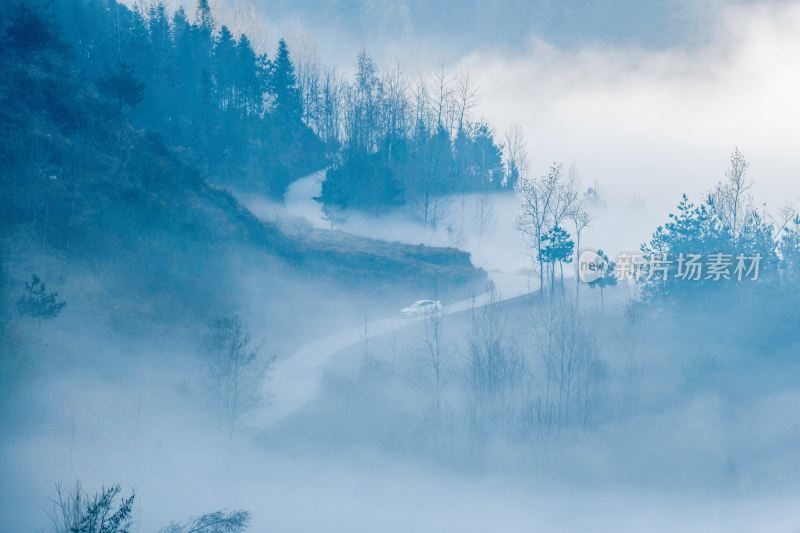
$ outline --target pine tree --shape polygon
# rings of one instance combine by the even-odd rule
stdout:
[[[800,215],[795,215],[782,231],[780,243],[781,269],[783,278],[792,284],[796,284],[800,279]]]
[[[215,23],[208,0],[199,0],[195,17],[195,26],[203,37],[210,42],[212,36],[214,35]]]
[[[125,104],[132,108],[141,102],[144,95],[145,83],[139,81],[131,67],[127,63],[122,62],[113,69],[108,69],[103,77],[97,80],[96,84],[99,92],[105,95],[115,101],[120,112]]]
[[[33,274],[30,282],[25,283],[25,293],[17,302],[17,308],[20,315],[30,317],[39,320],[56,318],[67,304],[63,301],[59,301],[58,296],[58,291],[48,292],[45,284],[38,276]]]
[[[11,16],[5,39],[10,47],[24,57],[31,54],[55,47],[59,42],[50,24],[41,13],[35,12],[25,4],[20,3],[16,8]]]
[[[214,65],[214,77],[216,92],[216,97],[220,108],[225,109],[231,109],[235,110],[237,106],[236,95],[237,93],[236,88],[237,82],[236,77],[237,49],[236,51],[237,44],[227,27],[223,25],[216,40],[213,53]]]
[[[489,188],[499,189],[503,183],[502,151],[496,144],[491,129],[485,124],[481,123],[475,129],[474,135],[471,140],[472,148],[472,159],[475,170],[475,185],[480,191]]]
[[[240,37],[236,50],[236,65],[235,76],[239,90],[242,108],[246,114],[255,114],[261,112],[261,105],[265,88],[259,72],[259,59],[256,55],[247,36],[243,33]]]
[[[574,249],[574,243],[567,231],[558,226],[554,226],[542,237],[543,245],[540,254],[540,262],[548,266],[550,272],[551,292],[554,285],[556,263],[561,266],[560,280],[563,286],[563,264],[567,263],[571,263]]]
[[[286,124],[299,123],[303,114],[300,89],[297,84],[294,66],[291,60],[286,40],[280,39],[275,59],[272,63],[269,82],[269,91],[273,98],[273,110],[279,120]]]
[[[603,250],[599,249],[596,253],[601,259],[604,267],[598,278],[589,282],[588,284],[590,288],[599,288],[601,299],[601,305],[604,310],[604,291],[605,287],[616,286],[617,282],[616,271],[616,264],[610,260]]]
[[[665,296],[687,287],[689,282],[693,286],[706,284],[703,279],[686,282],[676,276],[679,265],[678,259],[682,257],[687,259],[692,256],[704,257],[712,253],[734,253],[731,248],[732,238],[726,227],[715,214],[712,203],[707,201],[697,205],[689,201],[685,193],[678,204],[676,213],[669,213],[669,222],[657,228],[649,242],[641,246],[643,265],[651,265],[666,258],[669,262],[667,273],[662,276],[640,279],[645,295],[649,297]]]

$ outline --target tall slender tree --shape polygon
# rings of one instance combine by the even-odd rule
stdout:
[[[287,123],[299,123],[303,114],[301,95],[297,82],[294,65],[291,60],[288,46],[285,40],[280,39],[276,55],[272,62],[269,83],[269,91],[273,98],[273,108],[278,119]]]

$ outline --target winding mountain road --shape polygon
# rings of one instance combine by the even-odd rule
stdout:
[[[263,387],[270,400],[269,405],[256,414],[251,422],[253,426],[263,429],[278,423],[314,400],[320,390],[326,365],[333,355],[364,340],[365,330],[362,324],[307,343],[300,346],[297,351],[287,357],[277,360]],[[318,204],[312,197],[319,194],[324,172],[317,172],[294,182],[286,193],[286,206],[290,214],[308,219],[315,227],[326,227]],[[537,281],[526,275],[504,272],[485,265],[490,279],[501,300],[511,299],[531,292]],[[370,338],[402,329],[424,319],[420,317],[409,319],[400,318],[399,309],[397,315],[368,323],[367,331]],[[490,296],[488,292],[472,298],[445,304],[443,310],[444,315],[466,311],[473,305],[479,307],[485,304]]]

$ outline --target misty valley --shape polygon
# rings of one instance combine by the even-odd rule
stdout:
[[[800,530],[800,182],[797,163],[800,3],[793,0],[653,1],[424,2],[420,0],[289,2],[278,0],[8,0],[0,10],[0,531],[69,533],[410,532],[794,532]]]

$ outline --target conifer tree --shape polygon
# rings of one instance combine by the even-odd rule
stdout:
[[[273,97],[273,109],[279,120],[285,123],[295,123],[300,121],[302,114],[301,92],[297,84],[294,66],[292,62],[286,41],[282,38],[279,42],[277,53],[272,63],[269,84],[269,91]]]
[[[122,62],[113,69],[108,69],[105,75],[97,80],[96,84],[99,91],[117,103],[118,110],[122,110],[123,106],[126,105],[132,108],[141,102],[144,95],[145,83],[139,81],[132,69],[127,63]]]

